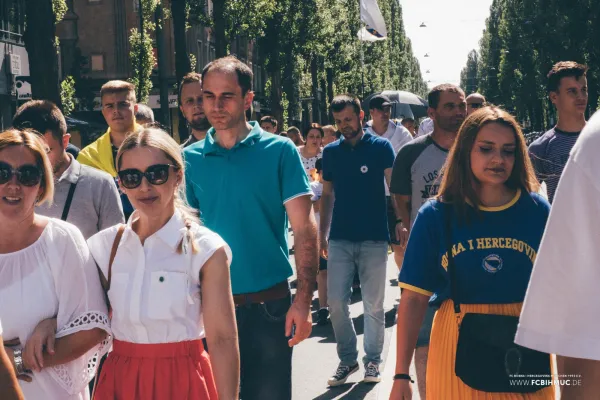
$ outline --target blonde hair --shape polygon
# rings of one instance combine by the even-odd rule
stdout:
[[[52,167],[47,155],[47,145],[42,140],[36,132],[28,130],[21,130],[12,128],[0,133],[0,150],[13,146],[23,146],[32,152],[36,160],[36,166],[42,171],[42,178],[40,184],[42,192],[36,202],[37,205],[46,203],[51,204],[54,196],[54,180]]]
[[[105,94],[111,94],[127,92],[132,101],[136,104],[135,86],[131,83],[125,81],[117,80],[107,81],[101,88],[100,93],[101,103]]]
[[[183,215],[187,232],[178,245],[177,249],[177,253],[182,254],[186,242],[191,245],[192,253],[196,254],[199,250],[194,240],[193,232],[191,230],[193,223],[201,224],[198,216],[198,212],[188,205],[186,199],[186,191],[184,165],[181,149],[174,139],[161,129],[155,128],[144,128],[133,133],[126,137],[119,149],[116,158],[117,170],[120,170],[122,158],[123,154],[131,149],[143,147],[161,150],[165,155],[181,173],[182,178],[178,190],[175,194],[175,208]]]

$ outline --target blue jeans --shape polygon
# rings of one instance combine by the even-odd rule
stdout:
[[[284,298],[263,303],[236,307],[236,315],[240,352],[241,371],[240,398],[244,400],[252,400],[275,399],[288,400],[292,398],[292,349],[288,345],[288,339],[285,335],[285,324],[286,316],[291,304],[291,294]]]
[[[343,366],[355,365],[358,359],[357,339],[355,330],[349,312],[349,306],[354,273],[358,269],[364,310],[364,344],[365,356],[363,360],[364,365],[370,362],[380,364],[384,341],[385,329],[384,310],[383,306],[385,290],[386,270],[388,254],[388,242],[379,241],[351,242],[332,239],[329,243],[328,272],[328,302],[331,320],[336,338],[338,356]]]

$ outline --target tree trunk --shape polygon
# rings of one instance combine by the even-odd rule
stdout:
[[[311,54],[311,66],[310,64],[311,71],[311,79],[312,85],[311,91],[313,99],[312,100],[312,122],[320,122],[320,105],[318,89],[318,60],[316,54]]]
[[[332,103],[334,96],[333,89],[334,73],[333,68],[328,68],[326,69],[327,89],[327,102],[328,108],[331,103]],[[329,110],[328,114],[328,118],[331,122],[332,118],[331,113]]]
[[[174,35],[175,57],[175,61],[177,88],[179,91],[179,85],[183,77],[189,72],[191,72],[191,65],[187,51],[186,22],[186,14],[185,10],[186,4],[186,0],[171,0],[171,4],[172,22]],[[179,121],[181,122],[178,125],[179,137],[182,142],[186,140],[190,134],[184,116],[178,108]]]
[[[213,30],[215,39],[215,54],[216,58],[220,58],[226,56],[228,52],[228,44],[226,41],[226,24],[224,12],[225,8],[225,0],[213,0],[213,16],[214,26]]]
[[[168,133],[172,136],[169,102],[169,90],[167,78],[169,60],[165,50],[165,42],[163,14],[163,9],[161,4],[155,9],[156,34],[156,38],[158,61],[158,66],[160,98],[160,105],[162,117],[161,121],[163,125],[167,127]]]
[[[175,58],[176,78],[177,82],[180,82],[184,75],[191,71],[191,65],[187,51],[186,22],[186,14],[185,10],[186,2],[185,0],[171,0],[171,5],[172,21],[174,36]]]
[[[300,106],[298,101],[299,99],[298,82],[299,80],[296,76],[296,67],[293,52],[286,52],[285,57],[285,61],[283,76],[283,91],[285,92],[288,103],[288,120],[286,121],[288,126],[292,126],[296,123],[294,118],[298,116],[298,110]],[[283,131],[283,122],[280,130]]]
[[[283,125],[283,109],[281,104],[282,94],[282,88],[281,69],[279,66],[278,57],[275,57],[269,61],[269,67],[271,79],[271,115],[278,121]]]
[[[40,0],[38,1],[25,1],[26,18],[27,26],[24,36],[25,45],[28,53],[32,94],[32,99],[42,99],[49,100],[53,102],[62,109],[58,72],[58,59],[54,41],[56,36],[55,31],[55,18],[52,7],[52,0]]]

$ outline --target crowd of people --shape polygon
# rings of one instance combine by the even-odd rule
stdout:
[[[368,103],[369,122],[356,96],[336,95],[330,106],[335,126],[312,123],[303,132],[293,126],[282,132],[275,117],[248,120],[254,94],[252,69],[231,55],[208,63],[201,73],[186,74],[179,87],[179,106],[191,133],[181,145],[155,124],[152,109],[136,102],[134,85],[121,81],[108,81],[99,92],[108,131],[80,151],[70,144],[64,116],[52,102],[41,100],[28,101],[15,112],[12,128],[0,133],[0,342],[0,391],[3,399],[81,400],[86,399],[291,399],[293,348],[312,334],[311,302],[318,286],[317,324],[332,324],[340,364],[326,382],[331,387],[342,385],[360,368],[357,335],[348,309],[352,292],[360,286],[364,310],[364,383],[380,383],[385,333],[384,301],[388,255],[392,254],[399,271],[400,301],[398,306],[394,385],[390,400],[412,399],[414,380],[409,371],[413,357],[421,399],[554,399],[553,374],[582,375],[583,385],[564,386],[563,398],[585,398],[598,391],[598,360],[593,299],[598,206],[594,148],[600,137],[599,115],[586,125],[587,67],[573,62],[558,62],[548,74],[548,94],[559,115],[556,126],[527,148],[519,123],[507,112],[452,84],[436,85],[428,95],[428,119],[417,124],[413,118],[391,119],[392,101],[383,95],[373,96]],[[506,385],[511,375],[545,376],[541,383]],[[295,256],[296,291],[293,297],[288,280],[294,273],[289,253]],[[295,241],[292,250],[287,243],[290,228]],[[551,367],[558,354],[558,371]]]

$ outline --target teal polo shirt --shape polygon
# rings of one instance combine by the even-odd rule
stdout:
[[[285,280],[293,274],[288,252],[288,219],[284,204],[300,196],[311,194],[308,178],[303,168],[299,152],[290,139],[264,132],[257,121],[251,123],[253,128],[246,138],[229,150],[221,147],[214,139],[215,130],[210,128],[205,139],[184,149],[187,200],[190,205],[199,210],[201,219],[206,227],[219,234],[230,246],[233,256],[231,267],[232,290],[234,294],[258,292]]]

